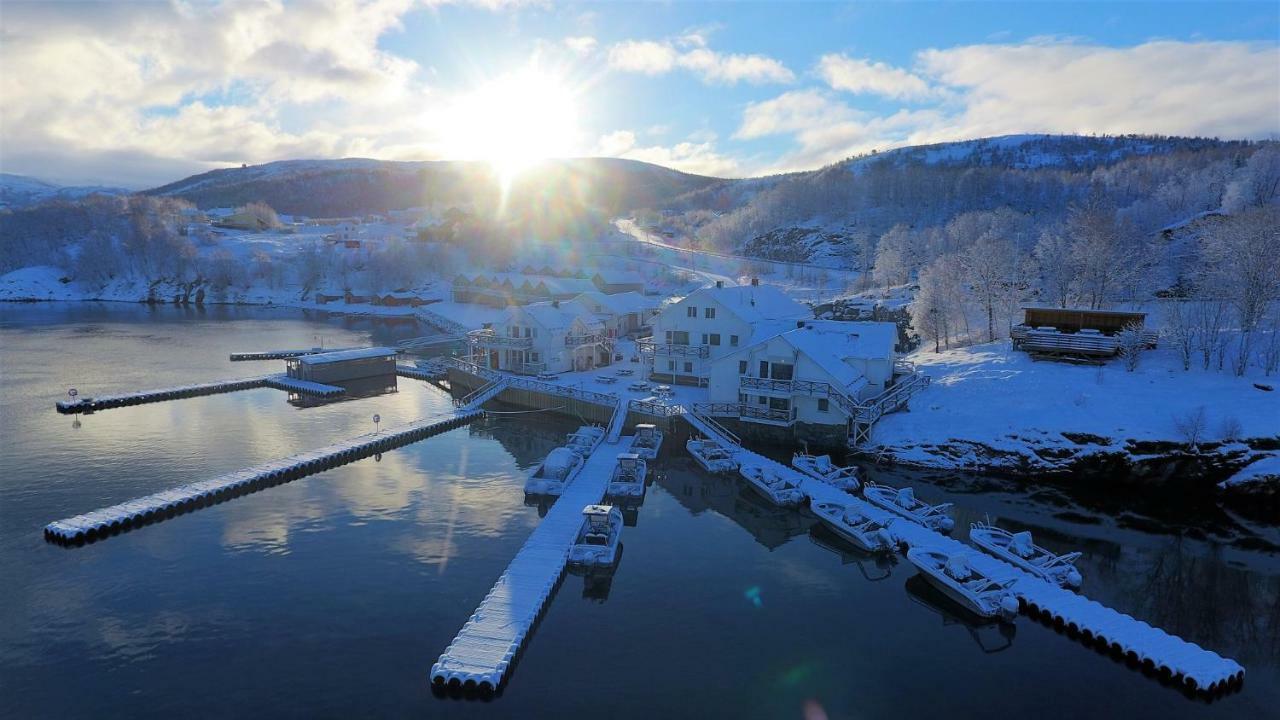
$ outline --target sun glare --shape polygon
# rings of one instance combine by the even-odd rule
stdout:
[[[490,162],[506,184],[523,169],[540,160],[571,155],[578,128],[574,93],[558,78],[533,67],[490,81],[462,99],[455,109],[451,134],[453,147],[459,157]]]

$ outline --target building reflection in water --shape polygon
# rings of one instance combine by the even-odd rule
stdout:
[[[669,461],[667,472],[659,474],[656,481],[695,517],[708,510],[719,513],[742,527],[760,544],[771,550],[781,546],[794,537],[808,532],[816,520],[802,513],[773,506],[753,493],[734,475],[711,475],[700,471],[690,460],[683,459],[679,462]]]
[[[337,397],[327,398],[292,392],[288,394],[288,403],[298,408],[309,408],[390,394],[398,391],[397,375],[393,374],[357,379],[334,384],[344,388],[345,392]]]

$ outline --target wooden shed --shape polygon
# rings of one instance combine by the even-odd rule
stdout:
[[[1051,327],[1062,332],[1078,332],[1082,330],[1095,330],[1107,335],[1112,335],[1118,333],[1130,324],[1144,325],[1146,313],[1066,308],[1048,308],[1026,307],[1024,311],[1024,325],[1030,328],[1042,328]]]
[[[373,347],[316,354],[286,359],[286,367],[287,375],[292,378],[314,382],[329,384],[364,378],[395,374],[396,354],[395,349],[384,347]]]

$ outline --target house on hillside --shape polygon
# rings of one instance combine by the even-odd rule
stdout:
[[[712,361],[794,326],[795,321],[812,319],[810,309],[793,300],[777,287],[759,284],[754,278],[750,285],[726,287],[721,281],[713,287],[699,289],[681,300],[665,307],[652,321],[653,333],[649,338],[638,341],[637,347],[652,379],[663,382],[707,386]]]
[[[604,324],[584,306],[574,302],[549,301],[509,307],[500,322],[468,334],[472,361],[485,367],[521,374],[556,373],[590,369],[611,364],[613,341]]]
[[[269,225],[262,219],[250,213],[244,212],[238,212],[219,218],[212,223],[214,227],[229,229],[251,231],[262,231],[268,229]]]
[[[892,322],[795,321],[792,328],[760,340],[712,361],[707,393],[714,414],[749,423],[786,428],[802,426],[801,437],[833,440],[837,445],[846,442],[860,403],[883,393],[893,382],[898,327]]]
[[[598,290],[607,294],[612,294],[630,292],[643,293],[645,286],[645,277],[639,273],[632,271],[608,270],[602,270],[595,273],[591,279]]]

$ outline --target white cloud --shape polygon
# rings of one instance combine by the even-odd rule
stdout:
[[[935,92],[926,80],[908,71],[879,62],[874,62],[864,59],[851,58],[840,54],[827,54],[819,60],[818,73],[832,88],[853,93],[871,93],[899,99],[911,99],[927,97]]]
[[[598,42],[593,36],[574,36],[564,38],[563,42],[568,49],[579,56],[583,56],[591,54],[597,46]]]
[[[794,73],[776,59],[761,54],[726,54],[707,49],[705,35],[697,33],[690,33],[680,37],[676,43],[645,40],[641,41],[629,40],[612,45],[609,52],[609,66],[615,70],[653,75],[665,74],[679,67],[693,72],[706,83],[733,84],[744,82],[755,84],[770,83],[789,83],[795,80]]]
[[[677,60],[677,53],[673,47],[668,44],[651,41],[624,41],[609,47],[608,63],[611,68],[622,71],[653,75],[663,74],[674,68]]]
[[[597,142],[595,154],[612,157],[617,157],[648,162],[691,173],[719,177],[741,177],[741,167],[736,160],[718,152],[715,147],[715,135],[699,135],[701,141],[690,139],[671,146],[655,145],[638,147],[636,135],[629,130],[620,130],[603,135]]]

